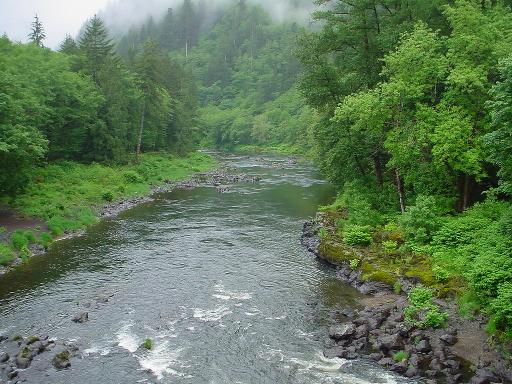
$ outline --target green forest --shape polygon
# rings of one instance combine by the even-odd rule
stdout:
[[[52,237],[95,221],[91,205],[147,191],[132,184],[154,185],[175,174],[158,175],[171,162],[180,175],[213,167],[214,161],[206,155],[189,154],[199,148],[269,151],[298,155],[314,161],[339,194],[335,203],[324,211],[338,213],[335,230],[323,236],[354,246],[377,247],[390,270],[408,267],[419,258],[426,271],[419,277],[439,295],[455,296],[465,313],[481,312],[489,317],[488,331],[504,340],[512,339],[512,79],[512,2],[508,0],[317,0],[311,23],[274,19],[264,7],[243,0],[235,1],[213,15],[206,13],[191,0],[185,0],[179,6],[119,35],[112,35],[99,15],[90,19],[76,38],[68,36],[57,51],[45,47],[44,24],[36,17],[31,27],[30,44],[12,42],[6,34],[0,38],[0,200],[16,209],[54,224]],[[55,180],[80,180],[86,169],[125,174],[106,188],[100,177],[66,204],[48,202],[53,198],[68,199],[56,191]],[[10,259],[13,245],[3,245],[4,260]]]

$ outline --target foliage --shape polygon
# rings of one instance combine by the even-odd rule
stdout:
[[[433,303],[433,292],[428,288],[419,286],[412,289],[408,294],[409,306],[405,308],[404,313],[406,322],[420,328],[439,328],[444,325],[448,317],[447,313],[441,311],[438,305]]]
[[[55,162],[44,168],[37,169],[33,182],[28,185],[25,192],[17,195],[11,205],[27,216],[36,217],[46,221],[49,229],[54,236],[61,236],[65,231],[78,229],[92,224],[97,221],[97,212],[92,208],[105,205],[103,195],[106,191],[116,191],[112,197],[120,199],[136,195],[147,194],[152,186],[161,184],[166,180],[175,180],[184,178],[192,173],[208,170],[216,164],[215,160],[208,155],[200,153],[193,153],[184,158],[171,155],[153,153],[155,154],[143,154],[139,164],[110,166],[99,164],[86,165],[74,162],[66,161]],[[137,183],[127,183],[126,174],[136,176]]]
[[[145,339],[143,343],[142,342],[142,347],[148,350],[151,350],[153,347],[153,341],[150,339]]]
[[[433,234],[438,227],[438,217],[436,214],[436,203],[434,198],[430,196],[423,196],[421,195],[417,197],[415,205],[407,208],[406,212],[400,217],[400,223],[404,230],[407,238],[414,242],[421,244],[425,244],[431,240]]]
[[[9,265],[16,257],[14,250],[8,245],[6,244],[0,243],[0,265]]]
[[[344,241],[349,245],[367,245],[371,244],[372,240],[372,236],[370,232],[370,227],[365,226],[353,225],[345,225],[343,232]]]
[[[399,351],[393,354],[393,360],[398,363],[406,361],[408,359],[408,355],[407,352],[403,351]]]
[[[35,242],[35,238],[32,232],[28,231],[16,230],[11,236],[11,242],[13,246],[13,247],[19,251],[26,249],[27,249],[30,244]]]

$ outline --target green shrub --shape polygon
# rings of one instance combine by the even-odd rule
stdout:
[[[0,226],[0,234],[5,233],[7,232],[7,228],[2,226]]]
[[[112,192],[108,191],[108,192],[103,193],[102,198],[104,201],[108,202],[112,202],[114,199],[114,194]]]
[[[5,266],[11,264],[13,260],[14,261],[16,257],[15,253],[11,247],[10,247],[6,244],[0,243],[0,265],[4,265]]]
[[[384,249],[389,252],[397,250],[398,244],[396,241],[388,240],[382,243]]]
[[[439,226],[439,220],[436,213],[436,203],[434,197],[419,195],[414,206],[408,207],[406,211],[400,218],[400,223],[404,230],[407,239],[420,244],[425,244],[430,241],[434,232]]]
[[[16,230],[11,236],[11,242],[14,248],[18,250],[21,250],[28,247],[29,243],[29,239],[25,232],[20,230]]]
[[[359,267],[360,261],[358,259],[354,259],[350,261],[350,268],[353,270],[357,269]]]
[[[398,281],[396,281],[393,286],[393,290],[397,295],[401,293],[402,289],[402,284]]]
[[[441,311],[438,305],[433,303],[433,292],[428,288],[419,286],[412,289],[408,294],[409,306],[405,308],[404,313],[406,322],[419,328],[441,328],[446,322],[448,317],[447,313]]]
[[[355,246],[358,245],[365,246],[370,245],[372,241],[372,237],[370,232],[370,228],[367,226],[351,225],[347,225],[344,229],[344,234],[343,232],[345,242],[349,245]]]
[[[51,243],[53,242],[53,238],[52,237],[49,233],[45,232],[44,232],[40,234],[39,239],[39,244],[45,248],[48,248]]]
[[[134,171],[126,171],[123,175],[123,177],[126,182],[130,184],[134,184],[143,183],[144,181],[143,177],[138,173]]]
[[[432,269],[433,274],[435,278],[438,282],[443,282],[447,281],[450,277],[450,272],[449,272],[445,269],[439,266],[434,266]]]
[[[327,229],[322,227],[321,229],[320,227],[319,233],[319,237],[322,239],[326,238],[328,234],[327,230],[325,230]]]
[[[153,342],[152,340],[148,338],[149,339],[147,339],[142,343],[142,347],[148,350],[151,350],[153,347]]]
[[[408,359],[408,355],[405,351],[401,350],[403,351],[399,351],[393,354],[393,357],[394,361],[398,363],[406,361]]]
[[[498,289],[496,298],[491,302],[491,307],[493,314],[493,318],[495,322],[497,327],[504,330],[508,329],[512,329],[512,282],[507,282],[502,284]]]

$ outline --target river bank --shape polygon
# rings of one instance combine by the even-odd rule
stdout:
[[[216,183],[230,179],[226,170],[210,171],[220,165],[211,155],[197,152],[182,158],[162,153],[144,154],[138,164],[119,166],[109,166],[97,164],[88,165],[69,162],[59,162],[34,170],[31,182],[23,193],[3,201],[0,211],[0,276],[31,258],[45,254],[53,242],[79,235],[89,226],[96,224],[99,220],[112,217],[137,205],[151,201],[153,194],[169,191],[175,188],[186,188],[205,180],[211,183]]]
[[[512,372],[509,357],[503,354],[503,349],[493,343],[485,331],[488,319],[481,315],[477,315],[472,318],[460,316],[455,299],[434,299],[432,303],[443,313],[448,314],[444,324],[438,329],[413,324],[406,319],[407,308],[411,305],[408,295],[416,287],[422,285],[422,276],[400,275],[393,285],[385,273],[365,270],[362,260],[371,260],[370,248],[348,246],[326,233],[333,224],[328,214],[321,213],[312,221],[306,222],[303,229],[302,244],[317,257],[336,268],[338,278],[370,297],[363,301],[364,308],[359,311],[347,311],[340,314],[340,323],[329,328],[329,336],[333,343],[324,351],[325,357],[337,357],[349,360],[367,359],[408,378],[423,378],[428,383],[470,383],[474,384],[495,383],[512,383]],[[425,311],[418,316],[427,316]]]

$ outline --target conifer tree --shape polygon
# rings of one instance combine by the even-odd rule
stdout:
[[[68,34],[60,45],[59,50],[59,52],[66,54],[71,55],[77,54],[79,50],[77,45],[74,39]]]
[[[43,42],[46,37],[46,35],[42,24],[37,14],[36,14],[34,18],[34,20],[31,25],[31,31],[28,37],[30,41],[40,47],[44,47]]]
[[[93,77],[97,82],[97,77],[100,70],[110,59],[114,59],[114,46],[103,21],[96,15],[87,23],[83,37],[80,38],[79,45],[80,50],[84,53],[85,59],[85,68]]]

